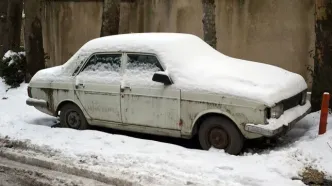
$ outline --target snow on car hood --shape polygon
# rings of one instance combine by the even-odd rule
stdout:
[[[192,59],[190,64],[183,64],[175,68],[169,67],[169,73],[176,85],[183,90],[194,91],[207,91],[213,93],[218,93],[245,98],[264,103],[269,106],[273,106],[274,104],[297,94],[307,88],[307,85],[304,79],[301,75],[293,73],[278,67],[266,64],[242,60],[229,57],[218,54],[220,56],[197,56],[193,59]]]
[[[220,93],[232,96],[240,97],[264,103],[268,106],[272,106],[276,103],[295,95],[306,89],[307,85],[303,77],[300,75],[275,66],[262,63],[238,59],[227,56],[215,50],[198,37],[191,35],[182,40],[180,38],[176,43],[176,45],[168,46],[169,47],[153,45],[163,49],[157,51],[159,57],[166,67],[169,74],[174,81],[176,86],[183,90],[194,91],[207,91],[213,93]]]
[[[156,54],[164,67],[174,81],[174,86],[185,91],[202,91],[212,93],[217,93],[229,95],[257,101],[270,106],[299,93],[307,88],[307,84],[302,76],[288,71],[278,67],[266,64],[238,59],[227,56],[215,50],[198,37],[190,34],[170,33],[136,33],[134,34],[123,34],[98,38],[88,42],[63,65],[40,71],[35,75],[33,79],[64,79],[72,75],[78,64],[95,52],[112,52],[125,51],[151,53]],[[146,83],[148,87],[150,83]]]

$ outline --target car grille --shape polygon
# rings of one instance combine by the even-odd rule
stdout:
[[[301,102],[302,96],[302,92],[294,96],[282,101],[284,109],[285,110],[287,110],[294,107],[299,105]]]

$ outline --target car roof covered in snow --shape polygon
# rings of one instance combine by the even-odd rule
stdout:
[[[89,56],[94,53],[103,52],[128,52],[149,53],[156,54],[159,58],[163,64],[163,66],[168,66],[172,63],[180,62],[182,57],[185,53],[189,53],[196,52],[192,49],[197,48],[202,49],[202,45],[210,51],[211,47],[198,37],[194,35],[190,34],[180,33],[131,33],[129,34],[122,34],[102,37],[91,40],[85,44],[76,52],[74,56],[66,62],[67,70],[73,70],[77,66],[77,62],[84,60]],[[189,49],[188,46],[193,46]]]
[[[182,42],[189,42],[193,40],[200,40],[200,38],[194,35],[182,33],[132,33],[130,34],[122,34],[97,38],[90,41],[85,44],[81,49],[81,51],[100,52],[130,51],[131,52],[157,52],[155,53],[161,52],[174,50],[177,48],[169,47],[175,44],[179,44]]]

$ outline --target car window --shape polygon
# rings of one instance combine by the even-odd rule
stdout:
[[[116,72],[120,72],[121,66],[121,54],[97,54],[91,57],[82,71],[85,72],[109,72],[107,71]]]
[[[125,69],[130,70],[138,70],[154,72],[160,71],[164,71],[158,60],[156,56],[152,55],[142,54],[128,54],[127,68]]]
[[[164,71],[164,70],[160,64],[156,56],[147,54],[127,54],[127,59],[125,71],[125,81],[131,85],[142,85],[146,86],[155,85],[159,85],[161,84],[153,81],[152,82],[152,78],[155,72],[160,71]]]

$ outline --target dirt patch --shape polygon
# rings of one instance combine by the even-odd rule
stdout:
[[[11,148],[15,148],[28,149],[28,145],[27,144],[28,142],[19,141],[11,140],[10,139],[7,135],[5,138],[0,138],[0,147]]]
[[[332,180],[328,179],[324,172],[318,170],[311,167],[306,167],[303,172],[301,176],[302,176],[302,180],[304,184],[312,186],[332,186]]]
[[[3,138],[0,137],[0,149],[3,148],[9,148],[23,150],[30,150],[38,153],[42,153],[47,155],[50,157],[57,155],[60,152],[53,150],[47,146],[43,146],[39,147],[31,144],[29,140],[22,141],[16,140],[12,140],[7,136]]]
[[[17,186],[47,186],[57,185],[72,186],[76,186],[80,184],[78,183],[70,182],[66,182],[68,181],[57,178],[51,178],[41,173],[33,171],[27,170],[22,170],[14,168],[4,167],[6,166],[0,166],[0,177],[2,181],[0,183],[5,185],[12,186],[10,185]]]
[[[46,169],[63,173],[80,177],[98,181],[110,185],[118,185],[129,186],[134,184],[132,181],[128,180],[119,177],[113,176],[108,175],[107,177],[104,173],[91,171],[85,166],[80,166],[72,164],[67,161],[61,163],[57,161],[53,161],[47,158],[45,160],[44,158],[40,159],[36,158],[36,155],[41,155],[41,153],[37,153],[33,156],[29,155],[28,156],[24,155],[23,151],[19,151],[19,153],[15,152],[14,148],[6,150],[6,149],[2,151],[0,147],[0,156],[10,160],[28,165],[31,165],[37,167]],[[140,185],[138,182],[134,185]],[[30,153],[34,152],[29,149]],[[42,155],[49,156],[48,154],[44,154]]]

